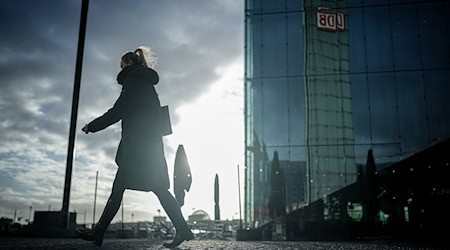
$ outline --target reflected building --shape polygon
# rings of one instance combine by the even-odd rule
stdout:
[[[305,68],[304,73],[306,132],[305,130],[306,155],[306,161],[308,168],[308,178],[307,201],[311,202],[340,189],[356,181],[356,168],[355,164],[353,127],[351,101],[351,89],[349,73],[349,41],[345,18],[347,14],[345,1],[328,1],[304,0],[304,8],[310,10],[317,10],[304,12],[304,56]]]
[[[450,3],[443,1],[431,1],[427,2],[384,0],[371,1],[353,0],[319,1],[313,0],[247,0],[245,4],[245,220],[247,227],[257,227],[269,221],[267,206],[270,193],[270,167],[273,153],[277,151],[285,177],[286,201],[288,213],[292,206],[304,207],[322,200],[329,203],[329,195],[354,185],[357,179],[357,166],[365,166],[368,149],[373,150],[377,166],[389,166],[450,138],[450,103],[446,99],[450,91],[450,36]],[[360,216],[360,209],[356,204],[351,210],[355,217]]]

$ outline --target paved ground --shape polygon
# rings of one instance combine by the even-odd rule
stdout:
[[[393,249],[397,250],[418,249],[448,249],[444,248],[431,247],[429,244],[420,244],[392,243],[379,241],[369,242],[272,242],[243,242],[231,241],[209,240],[193,240],[180,245],[177,249],[181,250],[185,249],[243,249],[247,250],[282,249],[300,249],[323,250],[343,250],[347,249],[351,250],[356,249],[378,250]],[[135,239],[106,239],[100,248],[80,239],[53,239],[31,238],[0,238],[0,249],[70,249],[94,249],[98,250],[105,249],[119,249],[132,250],[137,249],[141,250],[152,249],[168,249],[161,246],[164,241],[157,240]]]

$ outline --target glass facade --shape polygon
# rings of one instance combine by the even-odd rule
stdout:
[[[286,207],[301,207],[324,197],[356,181],[357,167],[365,164],[368,149],[373,149],[378,168],[389,165],[450,137],[450,101],[446,101],[450,93],[450,3],[442,1],[375,0],[369,1],[281,0],[247,0],[245,12],[245,145],[245,220],[248,226],[257,226],[269,220],[267,205],[270,195],[270,169],[273,156],[276,150],[285,176]]]

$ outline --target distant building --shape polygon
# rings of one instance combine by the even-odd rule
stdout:
[[[67,230],[63,229],[63,217],[61,211],[34,211],[34,220],[31,225],[32,233],[37,236],[55,236],[70,235],[74,233],[77,228],[76,219],[76,213],[70,211],[68,221],[69,226]]]
[[[154,215],[153,220],[154,223],[165,222],[167,221],[167,217],[165,216],[155,216]]]
[[[5,233],[9,232],[9,230],[11,226],[13,223],[13,219],[3,217],[1,218],[0,219],[0,233]]]
[[[105,238],[148,238],[153,236],[152,234],[156,228],[155,224],[150,222],[145,221],[143,222],[126,222],[122,223],[122,222],[113,223],[109,225],[105,234]]]
[[[192,214],[188,216],[188,222],[193,223],[201,222],[205,221],[209,221],[211,220],[210,217],[205,211],[201,210],[198,210],[192,213]]]

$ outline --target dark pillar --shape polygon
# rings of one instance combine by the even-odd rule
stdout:
[[[86,28],[89,0],[83,0],[82,3],[80,21],[77,55],[74,85],[72,104],[70,129],[69,136],[69,141],[67,157],[64,190],[63,202],[61,211],[63,227],[68,230],[69,224],[69,205],[71,184],[72,170],[76,127],[79,98],[81,76],[83,57]]]

